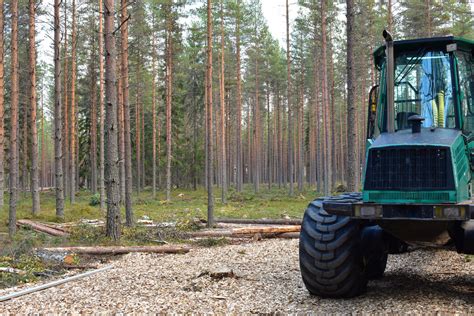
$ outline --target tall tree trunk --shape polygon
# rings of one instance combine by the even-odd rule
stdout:
[[[90,58],[91,62],[90,67],[90,72],[91,80],[90,84],[91,102],[91,115],[90,119],[91,123],[91,144],[90,151],[91,173],[91,181],[90,186],[92,194],[96,194],[97,190],[97,87],[96,83],[97,79],[96,74],[96,66],[95,61],[97,56],[95,52],[95,38],[96,34],[94,33],[92,40],[92,48]]]
[[[140,91],[139,93],[141,80],[140,73],[140,60],[136,66],[136,85],[137,83],[135,98],[136,96],[135,103],[135,147],[136,169],[137,180],[136,184],[137,194],[140,195],[141,183],[141,140],[140,133],[141,135],[140,118]]]
[[[44,113],[44,92],[43,94],[44,84],[42,80],[41,89],[41,178],[41,189],[42,191],[45,186],[47,186],[46,179],[46,154],[45,145],[46,147],[45,141],[44,120],[45,120]]]
[[[4,193],[5,189],[4,174],[4,159],[5,161],[4,138],[4,0],[0,0],[0,210],[2,210],[4,205]]]
[[[286,0],[286,46],[287,50],[286,54],[287,60],[287,95],[288,117],[288,168],[289,190],[289,194],[291,197],[294,193],[293,170],[293,134],[291,102],[291,71],[290,48],[290,44],[289,21],[289,5],[288,0]]]
[[[127,7],[128,3],[127,0],[121,0],[121,50],[122,48],[121,61],[122,65],[121,69],[122,73],[123,95],[124,136],[125,158],[125,201],[126,223],[127,226],[133,226],[132,194],[132,162],[131,147],[130,124],[129,88],[128,61],[128,21],[129,17],[127,11]]]
[[[156,148],[156,134],[157,130],[156,125],[156,50],[155,31],[154,33],[155,25],[155,17],[153,13],[153,21],[152,25],[153,29],[152,38],[152,174],[153,172],[152,179],[152,189],[153,199],[156,199],[156,172],[157,168],[156,161],[157,157]]]
[[[260,180],[261,164],[261,160],[260,131],[260,116],[259,93],[259,77],[258,42],[258,35],[257,26],[255,23],[255,36],[256,40],[255,45],[255,96],[254,121],[254,147],[254,161],[253,165],[255,169],[254,170],[254,189],[257,194],[259,192]]]
[[[167,154],[166,161],[167,159],[166,168],[166,200],[169,201],[171,200],[171,162],[172,158],[171,121],[172,92],[172,24],[172,19],[171,15],[172,7],[172,2],[168,1],[169,10],[167,18],[166,39],[167,43],[166,48],[166,140]]]
[[[28,127],[29,123],[28,119],[29,113],[29,106],[28,102],[24,102],[23,109],[23,125],[21,130],[23,133],[23,137],[19,139],[22,141],[22,148],[21,152],[23,157],[18,157],[22,163],[21,176],[21,188],[24,193],[26,193],[28,189],[28,132]],[[20,135],[17,136],[21,137]]]
[[[322,47],[322,55],[321,59],[322,69],[322,96],[324,113],[325,129],[324,131],[325,135],[324,140],[326,149],[325,154],[324,165],[325,169],[324,194],[328,196],[331,192],[332,186],[332,170],[331,166],[332,162],[332,155],[331,142],[332,136],[331,131],[332,129],[331,124],[332,124],[330,115],[331,111],[330,107],[328,87],[327,51],[326,13],[327,14],[326,10],[327,0],[322,0],[321,5],[321,25]]]
[[[61,72],[60,49],[60,6],[61,0],[54,0],[54,69],[55,73],[54,78],[55,86],[54,97],[55,101],[54,116],[54,120],[55,138],[54,142],[55,152],[54,151],[55,159],[55,175],[56,197],[56,216],[60,218],[64,218],[64,182],[63,178],[62,141],[62,123],[61,84]]]
[[[103,10],[102,0],[98,0],[99,2],[99,38],[98,42],[99,50],[99,97],[100,127],[99,125],[100,149],[99,157],[100,163],[100,178],[99,182],[100,198],[100,208],[103,213],[106,207],[105,204],[105,182],[104,175],[105,177],[104,145],[104,125],[105,121],[104,100],[104,55],[103,38],[104,40],[103,22],[102,18],[104,13]]]
[[[227,189],[227,180],[226,141],[226,130],[225,113],[226,109],[225,104],[225,71],[224,67],[225,63],[224,30],[224,21],[223,0],[220,1],[221,19],[220,23],[221,31],[221,42],[220,75],[220,104],[221,136],[221,197],[222,203],[227,203],[226,199]]]
[[[68,76],[69,72],[68,67],[68,32],[67,19],[68,15],[67,8],[67,0],[64,0],[64,35],[63,60],[64,64],[63,81],[63,94],[64,98],[63,107],[63,156],[62,156],[64,167],[63,179],[64,183],[65,197],[69,196],[69,178],[70,180],[69,173],[69,120],[68,113],[69,115],[68,80]]]
[[[124,122],[123,115],[124,117],[123,100],[123,85],[122,70],[122,66],[121,59],[118,53],[116,62],[118,67],[117,72],[118,79],[117,82],[117,105],[118,137],[119,159],[119,174],[120,198],[121,204],[125,204],[125,155],[124,132]],[[120,19],[117,19],[117,24],[119,28],[121,23]],[[121,37],[117,40],[119,40],[119,48],[121,51]],[[117,6],[120,6],[120,3],[117,3]]]
[[[347,147],[347,187],[349,191],[356,191],[356,172],[357,168],[356,153],[356,146],[355,141],[357,136],[356,127],[353,123],[356,119],[355,96],[355,79],[354,56],[354,0],[346,0],[347,8],[347,65],[347,87],[348,91],[347,98],[347,140],[348,138]]]
[[[9,213],[9,234],[11,238],[16,232],[16,214],[18,194],[18,149],[17,144],[18,118],[19,96],[19,78],[18,45],[18,0],[12,0],[11,5],[12,24],[11,29],[11,112],[10,135],[10,166],[9,170],[10,176],[10,190]]]
[[[36,57],[35,34],[35,0],[29,0],[29,60],[30,82],[30,107],[31,143],[31,182],[32,204],[32,213],[35,215],[39,213],[40,209],[39,184],[38,159],[38,147],[36,113],[37,104],[36,89]]]
[[[213,135],[212,131],[213,115],[212,80],[212,17],[212,0],[207,0],[207,79],[207,100],[208,98],[207,106],[208,108],[207,113],[208,135],[207,133],[208,140],[207,149],[208,153],[207,158],[208,178],[208,186],[207,188],[208,196],[207,223],[208,227],[212,227],[214,223],[214,209],[213,186]]]
[[[242,140],[241,135],[242,131],[241,127],[242,117],[242,94],[241,71],[241,58],[240,45],[241,47],[240,38],[240,0],[237,0],[236,27],[236,67],[237,71],[236,80],[237,89],[236,112],[237,113],[236,120],[237,122],[236,127],[236,187],[238,192],[242,191],[243,174],[242,147]]]
[[[119,178],[118,153],[117,124],[117,118],[116,81],[116,55],[114,31],[114,13],[115,11],[114,0],[104,0],[104,17],[106,73],[105,83],[107,108],[106,113],[106,164],[105,169],[106,179],[105,181],[107,193],[107,214],[106,235],[115,240],[120,239],[120,201]]]
[[[70,198],[70,203],[75,203],[76,175],[76,167],[75,163],[76,157],[76,146],[75,142],[76,138],[76,120],[75,122],[76,114],[75,106],[76,98],[76,54],[76,10],[76,5],[75,0],[72,0],[72,22],[71,65],[71,94],[70,115],[69,113],[70,121],[70,133],[69,131],[70,139],[70,160],[69,164],[70,168],[69,180],[70,186],[69,190]]]

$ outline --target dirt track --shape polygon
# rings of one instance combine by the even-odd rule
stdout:
[[[311,297],[305,289],[300,276],[298,262],[298,240],[267,240],[254,243],[194,250],[184,255],[166,255],[130,254],[113,263],[115,268],[100,274],[0,304],[0,313],[63,312],[83,313],[98,312],[134,312],[255,313],[289,312],[328,313],[348,313],[352,312],[381,313],[413,312],[418,313],[437,312],[474,314],[474,261],[466,261],[466,256],[442,250],[420,249],[405,254],[390,256],[384,279],[369,282],[368,292],[360,297],[348,300],[334,300]],[[234,271],[238,277],[214,280],[204,272],[226,266]],[[0,291],[0,296],[6,293],[10,291]]]

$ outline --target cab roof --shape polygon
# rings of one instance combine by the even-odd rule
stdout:
[[[394,49],[395,57],[399,52],[410,51],[415,51],[421,48],[432,49],[440,49],[446,51],[446,45],[457,43],[457,49],[460,50],[470,52],[474,55],[474,41],[465,38],[450,36],[446,36],[444,37],[436,37],[394,41]],[[385,45],[382,45],[375,50],[373,54],[375,64],[377,68],[380,68],[385,58]]]

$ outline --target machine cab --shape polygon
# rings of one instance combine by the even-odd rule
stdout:
[[[457,203],[471,199],[474,158],[474,42],[454,37],[393,41],[393,64],[387,62],[385,45],[374,51],[375,64],[379,72],[379,84],[372,89],[369,95],[369,102],[367,136],[367,161],[365,167],[363,189],[363,198],[364,202],[386,203]],[[387,74],[393,66],[393,81]],[[393,103],[390,101],[393,94]]]
[[[408,118],[417,114],[423,118],[422,127],[429,128],[446,128],[462,130],[467,136],[474,132],[474,63],[473,49],[474,42],[468,40],[451,37],[396,41],[394,45],[395,64],[394,69],[394,121],[395,131],[412,128]],[[387,131],[387,102],[385,50],[385,45],[374,51],[375,64],[380,73],[380,84],[372,89],[370,95],[368,130],[368,138],[372,139],[379,134]]]

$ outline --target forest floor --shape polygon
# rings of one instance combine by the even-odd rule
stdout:
[[[112,263],[114,268],[89,277],[15,299],[0,304],[3,313],[22,314],[39,312],[46,313],[148,313],[152,312],[173,313],[239,314],[284,313],[313,313],[320,314],[375,313],[390,314],[411,313],[474,314],[474,262],[467,257],[449,251],[430,248],[417,248],[403,254],[389,256],[387,269],[384,278],[369,282],[367,293],[357,298],[341,300],[323,299],[309,295],[301,279],[298,261],[298,240],[269,239],[261,241],[207,248],[197,248],[186,254],[167,255],[147,254],[127,254]],[[208,272],[223,267],[233,270],[235,276],[213,279]],[[0,296],[14,289],[0,290]]]
[[[143,227],[123,228],[121,241],[117,243],[105,237],[104,227],[85,224],[80,224],[73,228],[69,237],[55,237],[20,227],[13,241],[8,238],[8,199],[6,199],[4,209],[0,211],[0,267],[8,267],[27,270],[27,274],[22,276],[0,272],[0,288],[9,287],[21,283],[41,280],[43,271],[60,269],[38,259],[34,249],[39,247],[117,245],[157,245],[157,239],[173,243],[190,242],[182,239],[183,232],[198,229],[196,222],[207,217],[207,193],[203,188],[195,190],[176,189],[172,191],[172,200],[166,203],[164,192],[160,190],[154,200],[150,188],[132,196],[135,219],[145,218],[156,223],[172,223],[171,228],[153,229]],[[231,218],[301,218],[309,201],[319,195],[309,190],[289,198],[286,188],[262,188],[259,193],[254,193],[253,186],[248,185],[241,194],[230,189],[227,198],[227,203],[223,204],[219,198],[219,191],[216,187],[215,216]],[[79,191],[76,196],[74,205],[66,201],[64,223],[79,223],[85,220],[104,220],[105,215],[100,211],[98,195],[93,195],[86,191]],[[29,193],[21,193],[17,211],[17,219],[29,219],[40,222],[61,223],[55,216],[55,191],[49,190],[41,192],[41,212],[35,216],[31,214],[31,201]],[[230,243],[225,239],[209,239],[200,240],[197,246],[212,246]],[[82,264],[80,260],[76,263]]]

